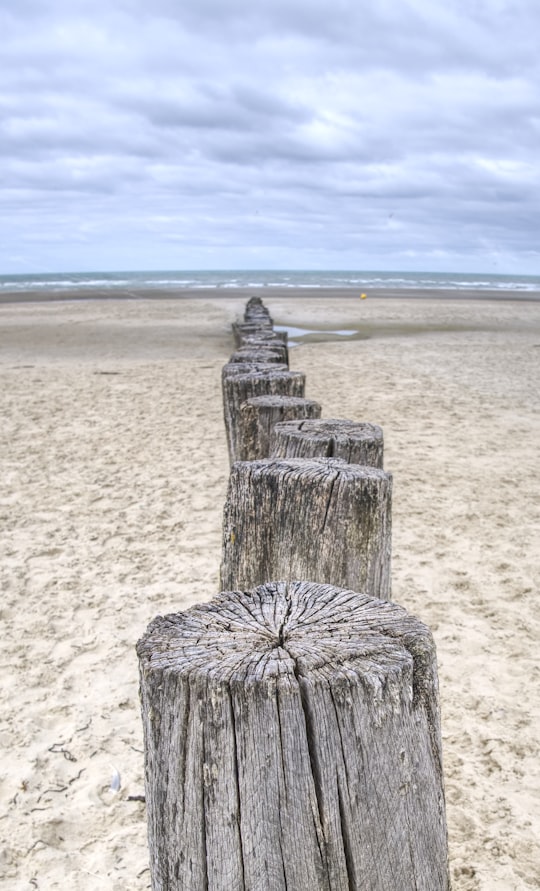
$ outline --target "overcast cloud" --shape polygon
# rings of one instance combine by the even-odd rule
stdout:
[[[540,52],[540,4],[533,0],[234,0],[2,0],[0,75],[0,273],[114,269],[279,268],[395,269],[540,273]]]

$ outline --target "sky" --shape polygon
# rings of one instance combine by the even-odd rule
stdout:
[[[75,271],[179,269],[312,269],[446,271],[540,274],[540,3],[536,0],[147,0],[2,0],[0,7],[0,274]]]

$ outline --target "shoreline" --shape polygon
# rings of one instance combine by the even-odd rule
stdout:
[[[335,300],[357,300],[363,290],[359,288],[265,286],[261,287],[227,287],[175,288],[106,288],[94,287],[69,289],[65,292],[52,289],[11,291],[0,291],[0,304],[60,302],[64,303],[97,300],[165,300],[180,301],[188,299],[246,299],[252,296],[261,296],[264,300],[303,299],[325,298]],[[473,300],[507,302],[540,302],[540,290],[523,291],[500,289],[477,289],[425,288],[421,289],[391,288],[372,288],[365,291],[369,299],[405,299],[451,301]]]

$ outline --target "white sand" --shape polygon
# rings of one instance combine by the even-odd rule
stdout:
[[[0,803],[0,888],[9,890],[140,891],[149,887],[144,803],[128,800],[143,793],[143,762],[135,642],[155,614],[176,611],[217,592],[222,511],[228,473],[221,413],[220,371],[233,347],[230,322],[241,315],[248,294],[219,299],[9,304],[0,306],[1,441],[2,481],[0,492],[2,649]],[[323,403],[323,416],[373,421],[385,429],[385,467],[394,474],[393,599],[431,626],[438,646],[451,864],[454,891],[523,891],[540,887],[540,819],[538,611],[540,303],[412,300],[310,300],[264,296],[276,322],[302,328],[363,329],[371,339],[303,344],[292,351],[291,366],[307,373],[307,395]]]

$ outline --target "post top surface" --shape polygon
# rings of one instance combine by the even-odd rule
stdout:
[[[249,397],[243,405],[265,407],[276,407],[285,406],[289,407],[300,406],[317,406],[320,404],[315,400],[306,398],[283,395],[273,395],[272,394]]]
[[[254,364],[253,370],[246,370],[239,374],[235,375],[235,383],[251,379],[261,379],[259,380],[274,379],[301,380],[305,378],[305,374],[301,371],[289,370],[288,366],[275,363],[269,363],[267,368],[263,370],[257,370]],[[235,364],[237,363],[229,363],[225,368]],[[237,364],[242,365],[245,363],[238,363]]]
[[[279,363],[264,361],[261,358],[261,362],[228,362],[222,369],[222,377],[226,378],[234,376],[243,376],[241,377],[251,376],[254,374],[264,374],[270,370],[274,375],[277,372],[288,372],[288,366],[284,363]]]
[[[309,434],[310,437],[317,437],[326,438],[330,436],[356,440],[361,439],[383,439],[383,429],[378,425],[365,421],[355,421],[343,419],[296,419],[280,422],[275,429],[291,435],[304,435]]]
[[[238,461],[232,464],[231,474],[247,474],[252,478],[283,478],[286,473],[288,483],[296,479],[304,482],[309,479],[319,484],[332,483],[341,480],[350,484],[356,481],[360,484],[392,485],[392,475],[388,472],[376,467],[368,465],[351,464],[342,458],[313,457],[307,458],[288,458],[272,457],[259,459],[252,461]]]
[[[197,605],[183,612],[155,619],[137,646],[143,672],[170,671],[179,675],[204,674],[208,679],[222,683],[271,681],[282,678],[296,684],[303,678],[326,683],[360,683],[380,692],[387,684],[405,671],[411,674],[411,697],[414,673],[416,693],[433,673],[434,645],[428,628],[398,605],[329,585],[303,581],[268,583],[246,592],[223,592],[207,603]]]

